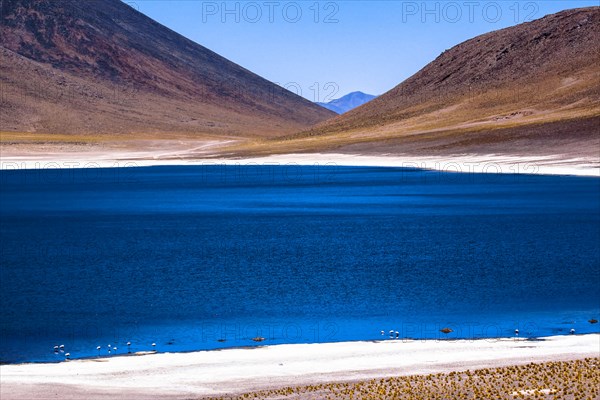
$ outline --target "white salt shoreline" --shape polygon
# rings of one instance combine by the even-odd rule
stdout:
[[[87,399],[106,398],[184,398],[203,396],[214,396],[266,389],[331,382],[341,382],[395,376],[424,374],[525,364],[531,362],[570,360],[588,357],[600,357],[600,334],[555,336],[532,340],[513,339],[443,340],[390,340],[374,342],[355,342],[279,345],[254,348],[186,353],[164,353],[148,355],[70,361],[57,364],[0,365],[0,396],[3,400],[12,399],[74,398],[84,395]]]
[[[395,167],[414,168],[447,172],[518,174],[567,175],[600,177],[600,158],[596,160],[581,158],[567,158],[560,156],[532,156],[484,155],[463,155],[440,157],[385,155],[362,155],[327,153],[294,154],[274,155],[262,157],[238,159],[224,158],[154,157],[152,153],[121,152],[117,153],[83,153],[28,156],[4,156],[0,158],[0,170],[44,169],[104,168],[127,167],[205,165],[251,165],[344,166],[369,167]]]

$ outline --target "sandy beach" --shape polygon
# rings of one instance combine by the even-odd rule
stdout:
[[[235,349],[186,353],[167,353],[68,361],[56,364],[1,365],[1,395],[2,400],[17,399],[75,398],[100,399],[198,398],[276,388],[333,382],[344,382],[378,378],[457,371],[525,364],[532,362],[572,360],[600,356],[600,334],[556,336],[530,340],[512,338],[480,340],[389,340],[374,342],[353,342],[267,346],[249,349]]]

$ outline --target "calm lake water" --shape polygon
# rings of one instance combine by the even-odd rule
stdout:
[[[257,345],[251,338],[265,337],[263,344],[383,339],[379,331],[398,330],[401,337],[424,338],[488,338],[512,336],[517,327],[523,336],[567,334],[572,327],[579,333],[598,332],[600,324],[589,324],[591,318],[600,319],[600,178],[461,174],[387,168],[268,166],[195,166],[112,169],[1,171],[0,361],[7,362],[64,360],[64,353],[54,353],[53,346],[63,344],[73,358],[108,355],[108,344],[126,354],[128,341],[132,352],[145,350],[178,351]],[[445,326],[455,330],[447,336],[438,331]]]

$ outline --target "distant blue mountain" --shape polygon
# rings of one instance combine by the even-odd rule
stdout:
[[[316,102],[316,104],[335,112],[339,114],[342,114],[360,106],[372,100],[378,96],[366,94],[362,92],[356,91],[348,94],[338,99],[333,100],[327,103]]]

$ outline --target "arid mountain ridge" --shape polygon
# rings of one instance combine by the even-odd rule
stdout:
[[[481,35],[451,48],[414,75],[393,89],[364,105],[302,132],[291,135],[284,140],[272,140],[266,147],[275,148],[282,152],[303,152],[319,150],[383,154],[490,153],[568,152],[576,155],[579,150],[587,154],[599,151],[600,103],[600,6],[563,11],[534,21]]]
[[[3,87],[2,131],[39,132],[61,134],[138,134],[146,132],[247,136],[272,136],[294,132],[335,115],[272,83],[161,25],[118,0],[62,1],[38,0],[11,0],[2,2],[2,21],[0,26],[2,61],[0,76]]]
[[[2,143],[19,143],[63,141],[82,142],[102,137],[114,143],[138,141],[186,138],[168,156],[180,158],[215,156],[249,157],[259,155],[320,152],[385,155],[528,154],[586,158],[600,164],[600,7],[567,10],[529,22],[482,35],[454,46],[397,87],[362,106],[338,116],[262,78],[161,25],[118,0],[94,0],[89,2],[36,0],[13,0],[2,2],[0,82],[2,86]],[[210,151],[195,152],[195,140],[223,143]],[[150,145],[162,149],[165,143]]]

